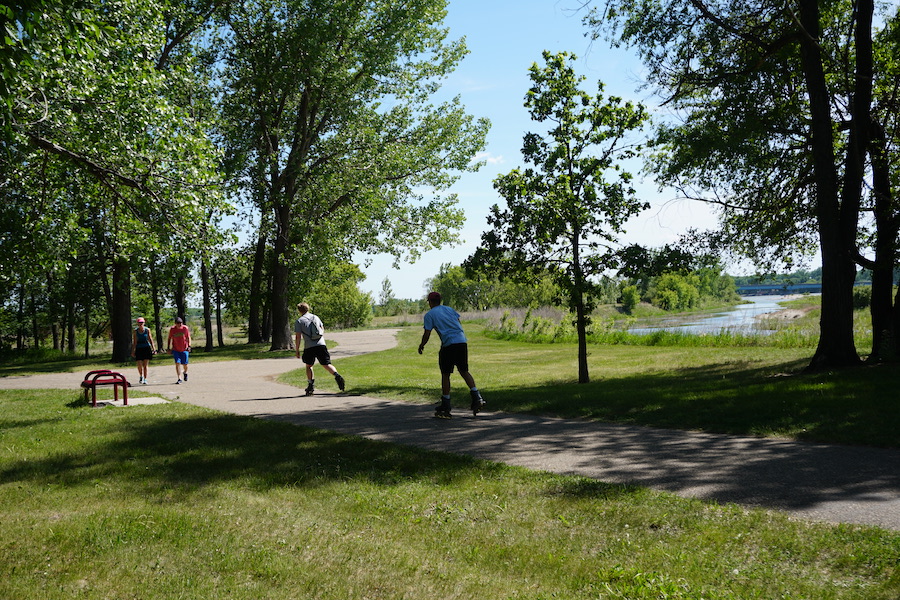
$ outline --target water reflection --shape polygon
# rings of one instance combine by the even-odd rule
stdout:
[[[775,312],[784,309],[778,303],[797,296],[745,296],[741,298],[746,303],[723,312],[698,315],[681,316],[675,315],[661,319],[652,326],[635,327],[627,329],[630,333],[645,334],[663,330],[694,334],[714,334],[724,331],[736,333],[769,334],[772,330],[762,329],[756,317],[763,314]]]

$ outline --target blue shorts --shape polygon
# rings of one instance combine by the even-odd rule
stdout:
[[[172,355],[176,364],[188,364],[189,360],[189,352],[185,351],[176,351],[172,350]]]

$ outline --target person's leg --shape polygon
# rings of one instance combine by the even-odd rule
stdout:
[[[305,394],[309,396],[313,395],[315,388],[314,372],[313,368],[314,364],[314,358],[309,357],[307,353],[304,353],[303,357],[308,384],[305,390]]]
[[[318,345],[313,348],[313,352],[320,365],[330,374],[335,377],[334,378],[341,392],[345,390],[345,380],[338,372],[331,361],[330,353],[325,345]]]
[[[466,384],[470,389],[477,388],[476,384],[473,377],[469,371],[460,371],[460,374],[464,380]]]
[[[339,374],[337,370],[331,362],[327,364],[322,364],[323,368],[332,375],[333,375],[338,386],[340,391],[344,391],[346,383],[343,377]]]
[[[177,383],[182,381],[182,374],[184,367],[184,356],[182,352],[177,352],[173,352],[175,363],[177,379]]]
[[[471,403],[470,408],[475,416],[482,410],[486,403],[481,395],[471,374],[467,371],[461,371],[460,373],[468,386],[470,391]]]
[[[475,416],[483,409],[485,402],[479,391],[475,382],[474,378],[469,371],[468,358],[468,351],[467,344],[461,344],[456,357],[457,363],[456,362],[457,369],[464,380],[470,391],[471,402],[470,407]]]

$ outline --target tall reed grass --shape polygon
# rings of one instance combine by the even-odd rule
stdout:
[[[819,338],[819,310],[813,308],[805,316],[795,319],[760,318],[756,328],[758,332],[723,329],[714,333],[689,333],[662,328],[651,333],[633,333],[628,329],[638,324],[635,319],[625,320],[594,316],[586,332],[588,344],[607,345],[708,347],[816,348]],[[572,343],[578,340],[572,314],[551,308],[496,311],[500,314],[486,314],[486,335],[494,339],[535,343]],[[871,346],[872,336],[868,311],[857,310],[854,317],[857,348],[864,349]]]

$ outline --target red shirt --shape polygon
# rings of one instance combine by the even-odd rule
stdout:
[[[190,335],[188,327],[182,324],[177,324],[171,328],[170,328],[168,337],[172,349],[180,352],[187,351],[190,344]]]

